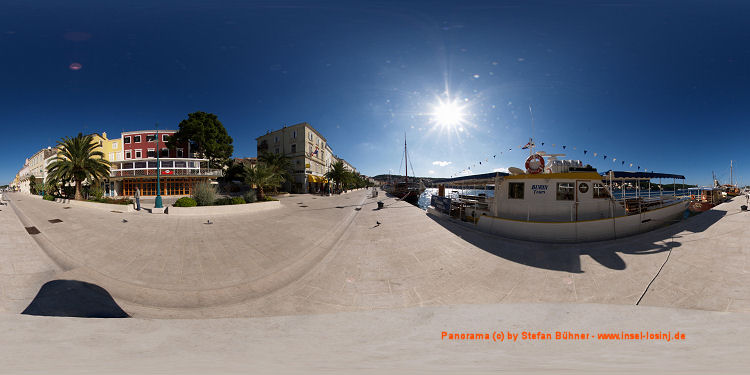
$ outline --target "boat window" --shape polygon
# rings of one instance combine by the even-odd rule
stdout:
[[[524,199],[524,183],[515,183],[511,182],[510,184],[509,182],[508,198],[511,199]]]
[[[574,200],[575,196],[574,189],[574,183],[570,182],[564,182],[560,183],[557,183],[557,200]]]
[[[604,185],[600,183],[594,183],[593,186],[593,198],[609,198],[609,195]]]

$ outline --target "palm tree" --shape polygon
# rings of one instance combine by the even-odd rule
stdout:
[[[290,158],[285,155],[266,152],[262,152],[258,157],[258,162],[262,162],[274,171],[281,179],[280,184],[290,180],[291,178],[290,170],[291,168],[291,163]],[[275,186],[273,191],[276,191],[277,186]]]
[[[344,182],[347,180],[348,171],[345,168],[343,162],[338,161],[330,165],[330,170],[325,174],[326,178],[330,180],[335,182],[340,188]]]
[[[73,138],[66,137],[58,142],[58,153],[54,161],[47,167],[49,175],[53,180],[66,182],[73,181],[76,189],[75,196],[75,200],[82,200],[81,189],[82,182],[88,179],[99,182],[109,177],[110,171],[110,163],[104,159],[104,154],[100,151],[95,151],[99,144],[94,143],[91,135],[83,136],[80,132],[77,137]]]
[[[257,196],[259,200],[265,200],[264,189],[266,187],[271,187],[276,188],[282,183],[282,177],[276,173],[275,169],[264,163],[260,162],[254,167],[247,166],[245,174],[246,176],[246,182],[250,185],[256,185],[258,189]]]

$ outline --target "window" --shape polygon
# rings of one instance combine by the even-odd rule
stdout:
[[[279,150],[280,151],[278,147],[276,147],[275,150],[275,154],[279,154]]]
[[[313,136],[312,133],[308,133],[308,137],[311,142],[313,140]]]
[[[148,149],[147,153],[147,157],[151,158],[155,158],[156,156],[155,149]]]
[[[109,153],[109,159],[110,161],[114,161],[115,159],[115,153]]]
[[[112,147],[115,151],[118,147],[118,142],[113,142],[112,145]]]
[[[135,150],[135,158],[138,159],[142,158],[142,151],[140,150]]]
[[[291,147],[291,153],[296,153],[296,144],[292,144]]]
[[[274,139],[274,143],[279,143],[279,139],[278,136],[275,136]]]
[[[593,198],[597,199],[598,198],[605,198],[603,199],[609,198],[609,195],[604,185],[600,183],[594,183],[593,186]]]
[[[167,148],[162,148],[161,151],[160,157],[169,157],[169,149]]]
[[[124,144],[130,144],[131,142],[131,137],[129,136],[125,137],[124,138]]]
[[[162,142],[167,142],[168,140],[168,136],[170,135],[166,134],[163,134],[162,137]]]
[[[146,142],[155,142],[156,140],[156,136],[155,134],[151,134],[146,136]]]
[[[574,200],[575,196],[574,187],[574,183],[570,182],[566,182],[562,183],[557,183],[557,191],[556,195],[557,200]]]
[[[131,159],[131,152],[132,151],[129,150],[125,151],[125,159]]]
[[[296,139],[297,137],[297,131],[295,131],[297,130],[293,131],[293,137],[291,138]]]
[[[181,148],[176,150],[177,154],[176,154],[178,158],[182,158],[183,156],[183,148],[182,150]]]
[[[133,136],[133,143],[140,143],[141,141],[141,136],[139,135],[135,135],[137,136]]]
[[[511,182],[510,184],[509,182],[508,197],[510,199],[524,199],[524,183],[515,183]]]
[[[321,159],[325,159],[324,156],[324,151],[321,151],[320,153],[320,157]]]

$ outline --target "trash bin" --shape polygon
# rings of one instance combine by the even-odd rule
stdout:
[[[378,205],[378,209],[380,209],[384,208],[384,203],[382,201],[378,201],[377,203]]]
[[[747,211],[748,207],[747,205],[742,205],[741,208],[742,211]]]

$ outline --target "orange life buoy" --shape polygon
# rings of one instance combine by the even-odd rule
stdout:
[[[535,174],[541,173],[544,169],[545,166],[544,159],[540,154],[535,154],[528,157],[525,163],[525,166],[528,173]]]

